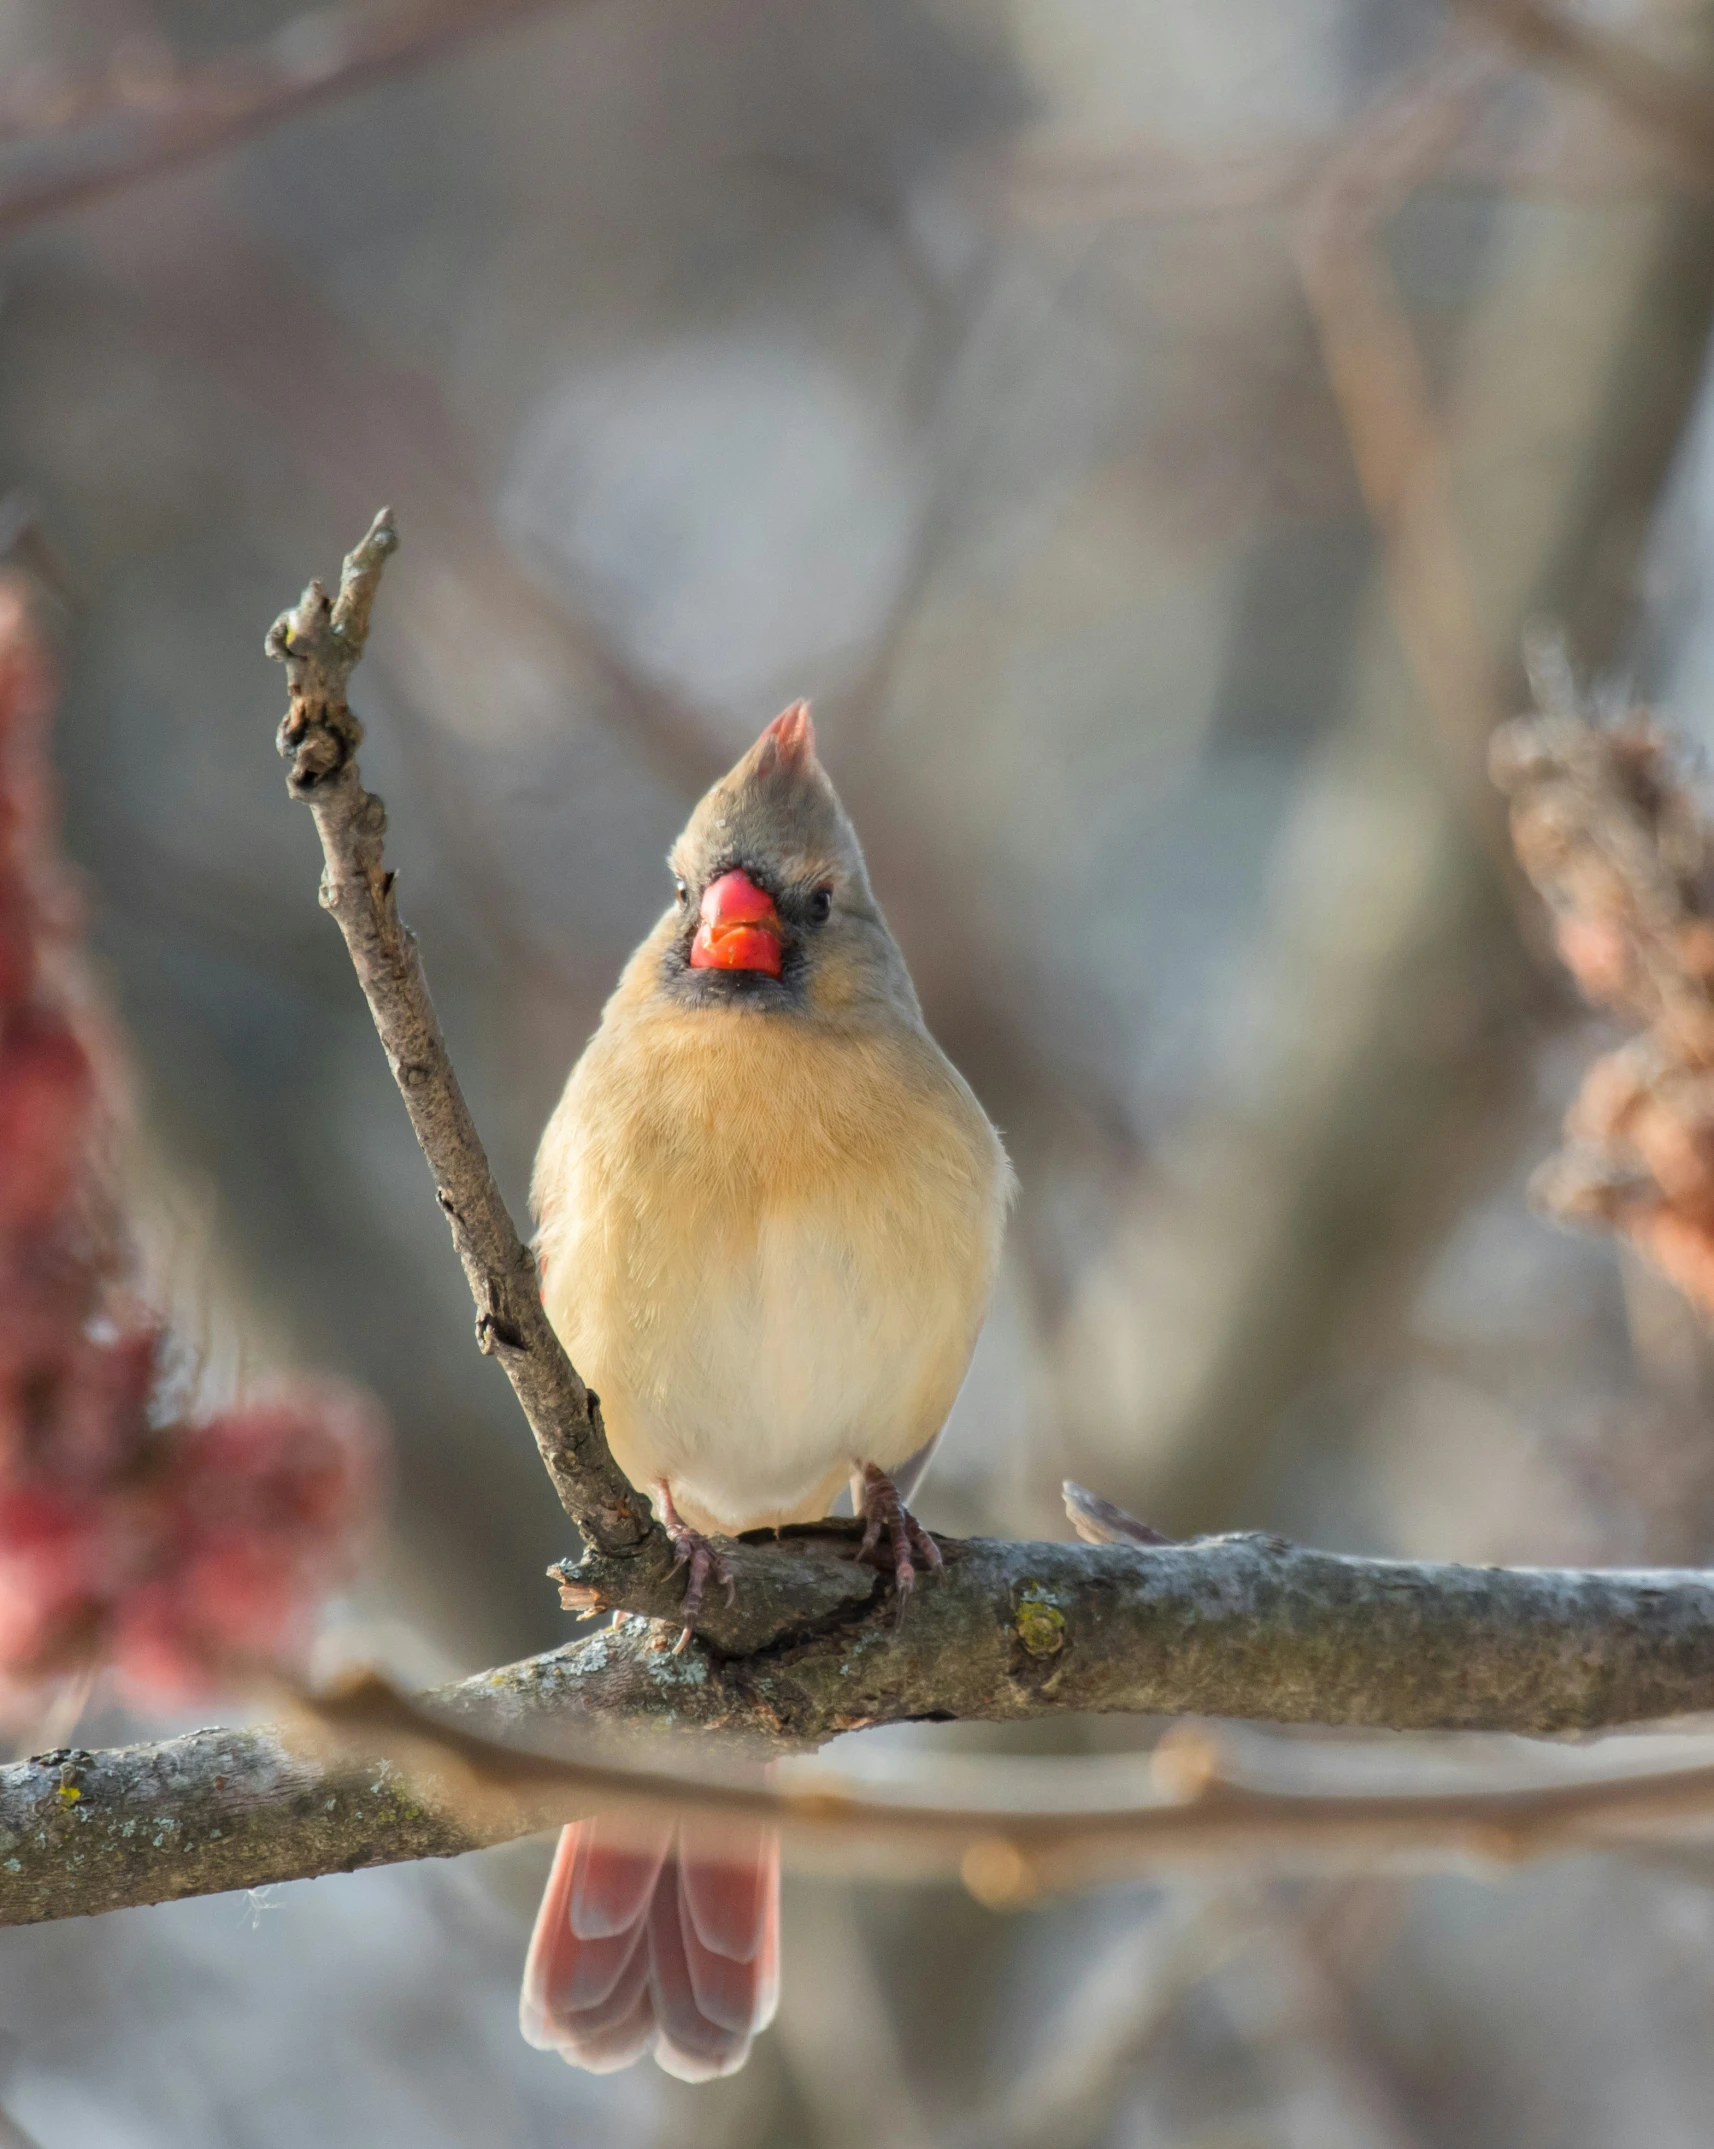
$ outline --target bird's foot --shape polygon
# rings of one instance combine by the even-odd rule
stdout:
[[[706,1535],[685,1523],[676,1510],[667,1481],[661,1479],[654,1487],[662,1525],[674,1547],[674,1571],[681,1567],[689,1569],[681,1611],[684,1623],[673,1653],[681,1653],[691,1638],[695,1619],[702,1607],[707,1584],[711,1576],[724,1588],[729,1606],[736,1601],[736,1579],[730,1564]]]
[[[937,1544],[914,1518],[889,1477],[874,1464],[863,1464],[861,1514],[866,1526],[856,1559],[874,1564],[883,1530],[887,1536],[892,1556],[899,1615],[900,1619],[914,1585],[919,1565],[938,1573],[945,1565]]]

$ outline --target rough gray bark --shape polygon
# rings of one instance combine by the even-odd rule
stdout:
[[[339,925],[445,1213],[477,1307],[477,1342],[506,1369],[563,1506],[592,1544],[616,1559],[635,1555],[654,1579],[670,1571],[671,1547],[642,1497],[627,1482],[608,1453],[596,1399],[573,1370],[542,1309],[536,1266],[507,1213],[445,1047],[411,934],[398,914],[394,874],[384,866],[385,807],[362,786],[356,755],[363,733],[346,700],[349,674],[363,653],[382,567],[398,543],[390,511],[383,509],[344,565],[337,600],[312,581],[296,608],[276,621],[265,646],[287,668],[292,702],[277,740],[292,793],[312,810],[326,859],[320,899]]]
[[[631,1618],[574,1646],[423,1697],[453,1729],[447,1759],[466,1787],[452,1792],[386,1714],[321,1712],[348,1744],[343,1758],[270,1729],[200,1732],[161,1744],[95,1753],[63,1751],[0,1771],[0,1923],[28,1922],[466,1850],[530,1832],[624,1798],[767,1807],[805,1838],[836,1831],[936,1868],[976,1859],[967,1877],[1001,1895],[1167,1860],[1272,1850],[1314,1858],[1532,1849],[1590,1826],[1714,1816],[1714,1770],[1548,1791],[1373,1799],[1285,1797],[1212,1781],[1192,1807],[1089,1814],[972,1813],[701,1786],[594,1765],[475,1750],[476,1796],[460,1737],[536,1742],[640,1719],[664,1731],[738,1734],[750,1750],[801,1751],[855,1727],[926,1718],[1015,1720],[1064,1711],[1127,1711],[1375,1727],[1570,1732],[1714,1708],[1714,1574],[1477,1568],[1352,1559],[1245,1535],[1174,1547],[946,1542],[947,1573],[919,1590],[900,1629],[885,1602],[859,1607],[748,1656],[728,1657],[700,1643],[675,1656],[670,1628]]]

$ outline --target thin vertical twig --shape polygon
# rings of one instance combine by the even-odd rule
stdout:
[[[1387,97],[1331,159],[1298,218],[1294,250],[1365,503],[1381,541],[1387,598],[1404,653],[1441,745],[1452,786],[1470,820],[1498,858],[1509,857],[1484,766],[1486,739],[1504,715],[1494,659],[1483,629],[1474,580],[1457,529],[1446,445],[1422,357],[1382,244],[1385,225],[1466,128],[1497,80],[1497,65],[1483,55],[1455,50]]]

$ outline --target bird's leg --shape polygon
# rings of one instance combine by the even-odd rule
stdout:
[[[942,1554],[932,1537],[916,1522],[888,1475],[873,1463],[863,1463],[860,1513],[866,1525],[857,1558],[872,1563],[883,1529],[888,1537],[893,1558],[895,1581],[900,1617],[914,1584],[919,1562],[936,1573],[943,1568]]]
[[[725,1589],[729,1606],[736,1601],[736,1580],[729,1562],[718,1552],[707,1536],[686,1524],[676,1510],[667,1480],[661,1478],[654,1487],[661,1523],[674,1547],[674,1568],[685,1567],[689,1569],[682,1609],[684,1624],[673,1653],[680,1653],[691,1638],[695,1619],[702,1606],[707,1581],[711,1574]]]

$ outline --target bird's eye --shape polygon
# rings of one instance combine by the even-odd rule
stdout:
[[[829,884],[822,884],[813,891],[809,899],[808,914],[812,923],[818,924],[825,923],[830,916],[833,904],[833,887]]]
[[[685,906],[688,900],[688,885],[682,877],[675,877],[675,902],[681,908]]]

